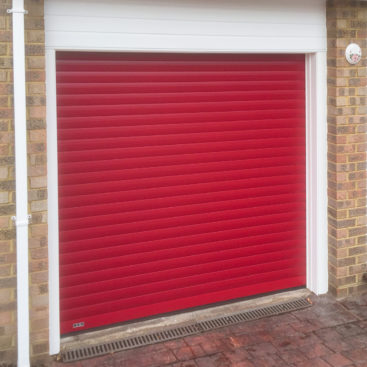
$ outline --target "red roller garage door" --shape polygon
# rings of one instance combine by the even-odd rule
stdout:
[[[61,331],[65,333],[251,295],[305,285],[305,68],[303,55],[245,55],[70,53],[57,53],[60,265]]]

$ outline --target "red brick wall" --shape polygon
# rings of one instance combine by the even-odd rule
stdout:
[[[329,215],[329,290],[339,298],[367,288],[363,275],[366,271],[367,251],[366,222],[366,155],[367,141],[366,137],[367,125],[367,110],[366,105],[367,87],[367,2],[351,0],[329,0],[327,5],[328,59],[328,169]],[[345,58],[345,49],[350,42],[354,42],[362,46],[363,58],[358,65],[350,65]]]

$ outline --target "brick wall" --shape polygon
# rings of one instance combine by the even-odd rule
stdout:
[[[7,361],[11,361],[15,359],[16,326],[16,279],[15,275],[16,271],[15,264],[16,260],[15,249],[15,232],[11,220],[11,216],[15,214],[15,197],[14,170],[13,139],[14,141],[12,122],[13,113],[12,106],[12,49],[11,38],[12,40],[11,25],[6,10],[11,7],[11,0],[0,2],[1,9],[0,24],[0,191],[0,285],[0,360]]]
[[[329,213],[329,286],[330,291],[340,298],[358,291],[367,290],[367,285],[363,278],[363,274],[367,271],[366,200],[366,152],[367,110],[366,106],[367,84],[367,2],[351,0],[330,0],[327,4],[328,52],[328,163]],[[360,63],[354,66],[347,63],[345,56],[345,47],[352,42],[359,44],[362,48],[363,57]]]
[[[32,215],[32,223],[30,227],[30,250],[29,254],[30,262],[30,301],[31,353],[33,359],[38,359],[48,355],[48,282],[47,243],[47,195],[46,148],[44,42],[43,0],[25,0],[25,8],[29,13],[25,17],[27,101],[28,155],[29,193],[29,211]],[[14,145],[12,95],[12,46],[11,15],[6,14],[6,10],[11,8],[11,0],[1,0],[0,5],[0,362],[16,362],[16,282],[15,229],[10,218],[15,215],[14,154]]]

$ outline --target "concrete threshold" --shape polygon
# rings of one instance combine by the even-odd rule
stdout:
[[[279,303],[286,302],[301,298],[306,298],[312,293],[306,289],[295,290],[273,294],[223,305],[209,306],[203,309],[191,311],[184,311],[178,314],[170,315],[147,320],[142,320],[126,324],[112,326],[104,329],[82,332],[78,334],[66,336],[61,338],[61,350],[66,350],[80,348],[92,345],[107,343],[135,336],[138,336],[179,326],[190,325],[194,323],[237,313],[257,308]]]

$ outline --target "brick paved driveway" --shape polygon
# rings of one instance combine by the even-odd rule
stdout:
[[[314,304],[312,308],[287,314],[239,324],[209,332],[151,346],[139,348],[102,357],[69,364],[53,363],[52,367],[211,367],[331,367],[367,367],[367,293],[356,298],[352,298],[338,302],[329,296],[311,297]]]

